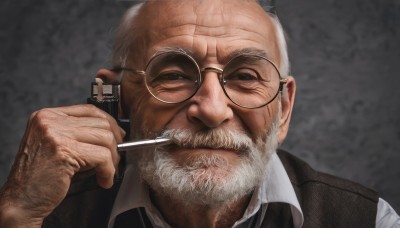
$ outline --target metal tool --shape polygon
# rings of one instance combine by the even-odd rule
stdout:
[[[122,143],[117,145],[117,151],[130,151],[139,148],[150,147],[167,145],[172,143],[172,139],[167,138],[163,137],[158,137],[154,139],[147,139],[135,141],[128,142]]]

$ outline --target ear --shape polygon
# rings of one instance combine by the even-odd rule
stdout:
[[[294,79],[291,75],[287,77],[287,82],[284,86],[282,93],[281,100],[281,115],[279,125],[279,129],[278,140],[279,144],[282,144],[287,135],[288,130],[294,103],[295,97],[296,88],[296,84]]]
[[[118,82],[119,80],[119,76],[120,74],[116,72],[107,69],[101,68],[103,69],[99,69],[96,74],[96,78],[98,78],[102,79],[105,83],[109,83]]]
[[[102,68],[103,69],[99,69],[96,74],[96,78],[98,78],[102,79],[104,83],[112,83],[119,82],[120,80],[120,73],[114,72],[114,71]],[[118,109],[119,117],[122,118],[126,118],[126,117],[123,112],[123,110],[121,104],[122,104],[121,100],[122,100],[121,94],[119,91],[119,105]]]

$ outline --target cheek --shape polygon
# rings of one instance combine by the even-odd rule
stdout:
[[[260,136],[264,140],[272,125],[277,117],[277,113],[276,108],[271,108],[273,104],[271,104],[259,109],[249,110],[240,114],[239,113],[240,118],[252,136],[253,140],[257,140]]]
[[[174,105],[162,103],[151,96],[150,96],[148,100],[144,101],[138,105],[139,111],[134,114],[144,121],[142,123],[138,123],[140,127],[139,131],[147,137],[156,137],[175,116],[177,108]]]
[[[166,104],[159,101],[152,97],[146,89],[142,87],[131,87],[127,86],[123,88],[124,93],[122,93],[123,98],[123,106],[124,110],[128,113],[131,123],[131,138],[136,139],[151,137],[156,137],[159,133],[165,126],[175,115],[179,111],[176,111],[180,108],[176,105]]]

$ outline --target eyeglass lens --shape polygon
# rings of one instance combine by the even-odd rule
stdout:
[[[240,55],[227,63],[220,78],[225,93],[233,102],[242,107],[253,108],[259,107],[268,103],[275,97],[279,90],[280,84],[280,77],[278,72],[274,65],[266,59],[259,56],[249,55]],[[185,54],[179,53],[170,53],[166,52],[155,56],[150,61],[146,68],[146,85],[152,95],[163,102],[172,103],[178,103],[186,100],[193,96],[197,91],[201,84],[201,73],[198,65],[192,58]]]

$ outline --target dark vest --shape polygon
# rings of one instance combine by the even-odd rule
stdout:
[[[362,228],[375,227],[378,198],[377,193],[356,183],[326,174],[315,171],[303,161],[285,151],[279,150],[278,154],[288,174],[297,196],[304,215],[304,228],[347,227],[358,227]],[[120,185],[120,181],[116,182],[110,190],[98,188],[93,177],[85,180],[74,182],[71,186],[68,195],[63,201],[46,219],[42,227],[64,228],[102,228],[107,226],[113,204]],[[273,203],[268,205],[267,213],[264,219],[262,227],[293,227],[290,206],[282,203]],[[133,209],[118,216],[115,224],[116,228],[134,227],[151,226],[143,210]]]

